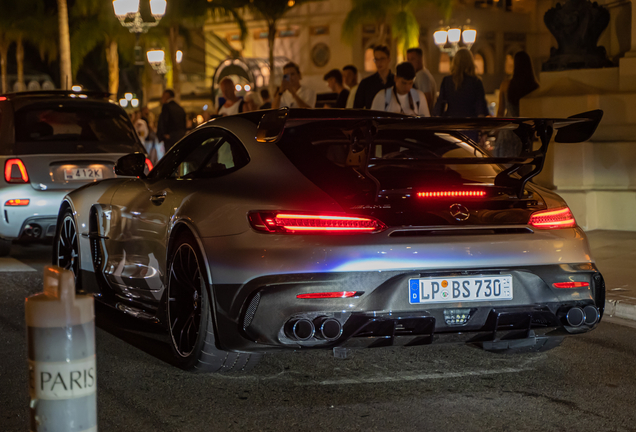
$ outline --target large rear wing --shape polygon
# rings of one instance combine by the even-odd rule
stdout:
[[[495,178],[495,185],[509,188],[518,198],[523,195],[525,184],[542,170],[550,141],[556,130],[555,142],[566,143],[582,142],[591,138],[602,118],[603,114],[601,110],[590,111],[565,118],[453,118],[411,117],[375,111],[355,110],[340,110],[290,109],[285,108],[264,113],[258,126],[256,139],[260,142],[277,142],[282,136],[286,128],[309,123],[323,123],[327,126],[342,128],[352,137],[352,145],[358,147],[358,152],[371,145],[379,130],[424,130],[461,135],[467,140],[477,143],[480,137],[494,136],[505,130],[513,133],[520,148],[515,156],[497,157],[462,158],[441,158],[426,160],[426,164],[499,164],[507,167]]]

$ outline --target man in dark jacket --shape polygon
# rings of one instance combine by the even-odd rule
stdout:
[[[355,97],[353,108],[363,108],[370,109],[374,98],[380,90],[393,87],[394,83],[394,76],[390,70],[390,52],[388,47],[384,45],[379,45],[373,48],[374,61],[378,72],[362,80],[358,86]]]
[[[170,89],[166,89],[163,94],[161,99],[162,107],[157,126],[157,135],[159,140],[164,142],[166,152],[178,141],[186,134],[186,115],[185,111],[174,99],[174,92]]]

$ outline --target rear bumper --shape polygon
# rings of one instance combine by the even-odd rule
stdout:
[[[36,191],[29,183],[22,185],[14,185],[0,189],[0,238],[12,240],[25,236],[33,239],[33,236],[25,233],[34,224],[40,227],[40,240],[54,235],[55,225],[61,202],[69,190]],[[4,204],[11,199],[30,199],[28,206],[8,206]]]
[[[468,272],[472,274],[509,274],[513,276],[514,300],[490,302],[441,303],[431,304],[409,304],[408,280],[413,277],[442,276],[467,272],[462,270],[390,272],[321,273],[269,276],[256,279],[243,286],[231,285],[215,285],[214,290],[218,343],[222,349],[241,351],[269,351],[283,349],[331,348],[338,346],[379,346],[396,344],[417,345],[461,337],[464,342],[493,342],[508,337],[521,338],[523,333],[582,333],[594,328],[597,321],[589,325],[571,326],[564,317],[570,309],[594,306],[602,317],[605,295],[603,278],[592,263],[570,264],[498,268],[486,268]],[[317,332],[306,340],[299,340],[289,333],[290,325],[302,319],[314,323],[314,330],[327,319],[338,321],[342,334],[329,340]],[[354,298],[318,299],[297,299],[297,294],[311,292],[355,290],[364,294]],[[551,283],[569,280],[590,282],[590,288],[572,289],[555,289]],[[464,324],[455,323],[449,317],[456,310],[469,316]]]

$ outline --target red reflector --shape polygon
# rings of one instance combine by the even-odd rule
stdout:
[[[2,96],[0,96],[0,101],[5,101],[8,99],[6,97]]]
[[[150,159],[146,158],[145,161],[145,163],[148,169],[148,172],[150,172],[153,168],[154,167]]]
[[[9,183],[27,183],[29,180],[25,165],[23,163],[20,159],[8,159],[5,163],[5,181]]]
[[[5,202],[6,207],[7,206],[27,206],[30,202],[30,200],[28,199],[12,199]]]
[[[587,282],[561,282],[557,283],[553,283],[553,287],[558,288],[576,288],[589,287],[589,283]]]
[[[344,234],[367,233],[378,232],[386,229],[386,226],[381,222],[373,218],[346,216],[330,215],[317,215],[289,213],[261,212],[251,212],[248,216],[251,224],[256,230],[274,233],[317,234]]]
[[[535,212],[530,216],[529,225],[530,225],[538,229],[556,229],[572,227],[576,226],[576,222],[569,208],[565,207],[560,209]]]
[[[298,294],[296,297],[299,299],[308,299],[331,298],[348,298],[356,296],[356,291],[343,291],[341,292],[326,292],[316,293]]]
[[[442,198],[467,197],[484,197],[487,193],[484,191],[429,191],[427,192],[418,192],[416,197],[423,198]]]

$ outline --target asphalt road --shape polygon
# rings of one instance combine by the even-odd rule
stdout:
[[[167,362],[168,344],[164,333],[136,324],[130,318],[98,309],[97,345],[99,430],[104,431],[488,431],[631,431],[636,429],[636,327],[632,322],[605,321],[592,333],[566,339],[562,346],[546,353],[518,356],[496,355],[465,346],[450,345],[406,348],[385,348],[357,351],[348,359],[335,359],[331,353],[319,351],[269,355],[249,374],[217,375],[195,375],[176,369]],[[42,290],[41,271],[0,272],[0,432],[29,430],[24,297]],[[48,262],[48,247],[19,249],[13,254],[39,270]],[[123,329],[132,323],[132,330]]]

